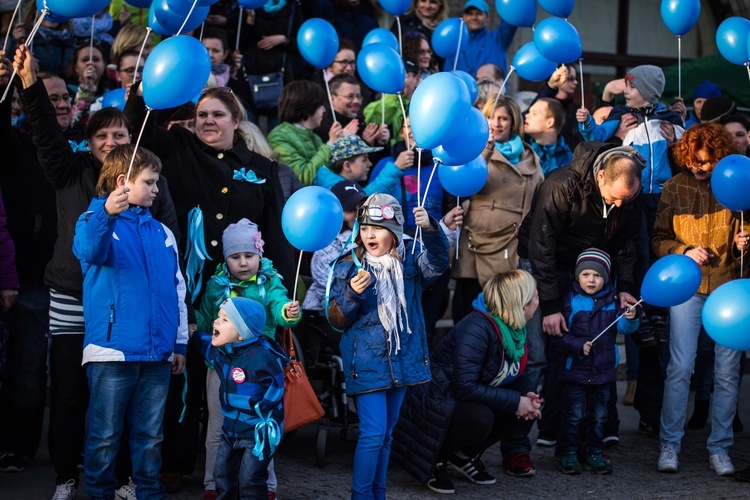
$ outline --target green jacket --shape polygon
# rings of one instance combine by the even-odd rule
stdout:
[[[385,100],[385,119],[384,123],[391,129],[391,139],[390,144],[392,145],[402,140],[401,132],[404,120],[402,110],[399,101],[398,96],[394,94],[387,94],[380,100],[374,101],[368,104],[363,111],[363,115],[366,123],[381,123],[382,109],[381,101]],[[404,108],[408,111],[409,99],[403,99],[404,103]]]
[[[301,128],[296,125],[287,122],[283,122],[272,130],[268,136],[268,141],[272,148],[280,154],[279,163],[288,165],[297,175],[304,187],[312,185],[318,169],[322,166],[329,166],[331,162],[331,148],[321,140],[314,131]]]
[[[224,300],[238,296],[255,300],[263,304],[266,310],[266,321],[262,334],[274,339],[276,326],[289,327],[296,325],[301,320],[301,315],[294,319],[288,319],[284,313],[285,306],[291,302],[286,295],[286,290],[282,284],[280,276],[269,259],[263,258],[258,273],[252,279],[241,282],[229,274],[225,263],[218,265],[216,272],[208,283],[199,308],[196,312],[198,329],[209,333],[213,331],[213,322],[218,316],[219,309]]]

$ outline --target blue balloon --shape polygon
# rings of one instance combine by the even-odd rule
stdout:
[[[431,75],[419,84],[413,94],[409,106],[409,117],[412,130],[416,144],[425,149],[432,149],[447,142],[458,134],[462,130],[455,125],[465,123],[471,109],[470,97],[466,85],[456,76],[446,72],[442,72]]]
[[[433,157],[441,160],[443,164],[450,166],[464,165],[479,156],[487,144],[489,136],[489,124],[487,118],[476,108],[472,107],[465,123],[462,127],[459,127],[460,131],[456,137],[432,150]]]
[[[677,254],[672,254],[659,259],[651,265],[644,278],[641,289],[641,296],[647,304],[662,307],[671,307],[684,303],[697,293],[701,280],[701,270],[697,263],[691,258],[685,255]]]
[[[134,7],[141,8],[149,8],[152,3],[152,0],[127,0],[127,4]],[[200,6],[200,2],[199,0],[199,4]]]
[[[714,196],[723,206],[731,211],[742,211],[750,209],[750,196],[748,196],[748,190],[750,187],[750,158],[739,154],[734,154],[723,158],[716,165],[711,176],[711,188]]]
[[[536,4],[534,0],[496,0],[495,6],[498,13],[502,19],[513,26],[524,27],[532,27],[536,20]]]
[[[545,59],[539,52],[533,42],[529,42],[522,46],[516,53],[513,60],[512,65],[515,69],[517,74],[523,79],[531,81],[540,81],[548,79],[552,73],[556,70],[556,63]]]
[[[297,36],[297,42],[300,52],[306,61],[317,68],[321,69],[330,66],[335,58],[339,48],[339,38],[337,32],[330,22],[320,18],[311,18],[304,22],[299,29]]]
[[[703,326],[711,338],[718,344],[727,348],[743,351],[750,350],[750,302],[750,279],[738,279],[726,283],[720,286],[709,295],[704,304],[702,311],[702,320]]]
[[[102,108],[114,107],[123,112],[126,101],[126,89],[120,88],[108,92],[103,96],[102,101]]]
[[[719,51],[725,59],[734,64],[740,65],[744,65],[750,62],[750,20],[739,17],[731,17],[724,20],[717,29],[716,36],[716,41]]]
[[[202,90],[210,75],[211,65],[209,54],[203,44],[195,38],[183,35],[166,39],[157,45],[146,60],[143,71],[143,95],[146,105],[153,109],[165,109],[179,106],[189,101]]]
[[[431,42],[434,52],[439,56],[445,58],[449,58],[457,53],[460,37],[461,45],[465,47],[468,42],[469,37],[469,33],[463,20],[459,18],[449,18],[437,25],[432,35]]]
[[[461,197],[470,197],[479,192],[485,186],[488,176],[488,169],[487,164],[482,156],[478,156],[473,160],[466,164],[461,166],[451,166],[443,164],[439,165],[438,172],[440,182],[442,186],[446,191],[454,196]]]
[[[541,7],[546,11],[554,16],[565,18],[569,17],[574,8],[575,0],[538,0]]]
[[[317,186],[309,186],[296,191],[288,200],[283,208],[281,219],[282,229],[288,241],[296,248],[303,251],[313,252],[326,247],[336,238],[343,224],[343,208],[337,197],[330,190]]]
[[[111,0],[45,0],[43,2],[52,13],[61,18],[69,18],[90,17],[99,12],[109,5]]]
[[[540,22],[536,27],[533,37],[534,43],[538,51],[546,59],[558,63],[570,63],[580,59],[582,52],[582,45],[580,37],[574,26],[565,20],[558,18],[547,18]]]
[[[45,19],[51,22],[62,23],[67,22],[70,18],[59,15],[53,12],[49,12],[45,17]],[[45,0],[36,0],[37,11],[41,14],[45,6]]]
[[[162,26],[157,19],[155,14],[155,10],[153,4],[149,7],[148,26],[157,34],[163,36],[170,36],[174,34]]]
[[[460,78],[466,85],[469,92],[471,105],[475,102],[478,96],[478,86],[476,80],[472,76],[465,72],[460,70],[454,70],[449,72]]]
[[[239,5],[246,9],[254,10],[262,8],[269,0],[239,0]],[[218,0],[213,0],[216,1]]]
[[[390,31],[383,28],[377,28],[370,31],[365,37],[362,43],[363,47],[373,43],[383,43],[395,50],[399,52],[399,44],[395,35]]]
[[[404,14],[408,11],[412,4],[412,0],[380,0],[379,4],[385,11],[394,16],[399,16]]]
[[[683,36],[691,30],[698,20],[701,10],[700,0],[662,0],[661,7],[661,16],[668,29],[675,35],[679,37]]]
[[[395,94],[404,90],[405,78],[405,67],[402,59],[397,51],[383,43],[372,43],[363,47],[357,57],[357,68],[360,76],[364,83],[373,90],[387,94]]]
[[[182,0],[154,0],[150,8],[154,13],[154,15],[160,26],[172,34],[178,33],[190,11],[192,5]],[[196,6],[188,18],[182,31],[183,33],[197,29],[205,20],[211,7],[205,6]]]

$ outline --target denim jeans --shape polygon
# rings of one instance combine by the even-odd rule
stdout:
[[[398,420],[400,410],[406,391],[406,387],[398,387],[361,394],[356,396],[357,411],[360,421],[360,434],[354,457],[352,487],[352,500],[366,499],[386,500],[386,476],[391,449],[392,432]]]
[[[565,383],[563,387],[563,415],[558,435],[558,443],[560,448],[579,447],[584,444],[588,450],[603,448],[603,441],[604,426],[608,418],[607,404],[610,396],[610,384],[591,385],[571,384]],[[581,429],[584,419],[587,423],[586,442],[581,444]]]
[[[662,444],[669,444],[679,453],[681,439],[683,435],[689,391],[690,377],[694,369],[699,334],[701,327],[701,311],[708,296],[697,294],[684,303],[670,309],[670,360],[668,365],[661,416],[660,440]],[[723,347],[717,344],[715,348],[714,381],[714,399],[711,418],[711,433],[708,439],[707,447],[710,454],[726,453],[733,443],[732,422],[736,411],[739,388],[739,367],[741,352]]]
[[[36,454],[41,438],[46,393],[49,320],[49,290],[43,285],[22,280],[18,296],[14,305],[4,318],[10,334],[7,345],[7,368],[0,381],[0,452],[9,452],[32,457]]]
[[[268,444],[263,451],[263,461],[252,453],[256,443],[253,438],[233,438],[222,433],[214,468],[214,478],[218,495],[218,500],[234,500],[238,498],[250,500],[267,500],[268,496],[267,480],[268,476],[267,470],[272,457]]]
[[[161,461],[160,449],[163,436],[162,425],[172,364],[165,362],[93,362],[86,365],[91,396],[89,411],[89,430],[85,455],[85,489],[90,498],[113,498],[118,483],[115,474],[115,460],[124,426],[127,421],[132,465],[132,478],[137,487],[139,499],[166,499],[166,492],[159,480]]]

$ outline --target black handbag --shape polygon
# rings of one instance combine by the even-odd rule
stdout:
[[[255,111],[263,112],[270,111],[277,107],[280,96],[284,86],[284,74],[287,55],[285,51],[282,58],[281,70],[277,72],[257,75],[247,75],[246,80],[249,87],[252,100],[252,104]],[[291,2],[289,22],[288,30],[286,35],[289,40],[291,33],[292,25],[294,18],[296,2]]]

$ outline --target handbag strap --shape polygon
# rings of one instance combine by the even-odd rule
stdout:
[[[288,43],[291,39],[291,35],[292,27],[294,19],[296,3],[296,0],[292,0],[290,7],[290,11],[288,29],[286,35]],[[285,49],[282,57],[282,61],[281,70],[282,74],[285,73],[285,67],[287,55],[287,51]]]
[[[284,331],[282,339],[282,345],[283,349],[287,352],[288,356],[291,361],[297,361],[296,348],[295,350],[292,334],[291,328],[284,328]]]

